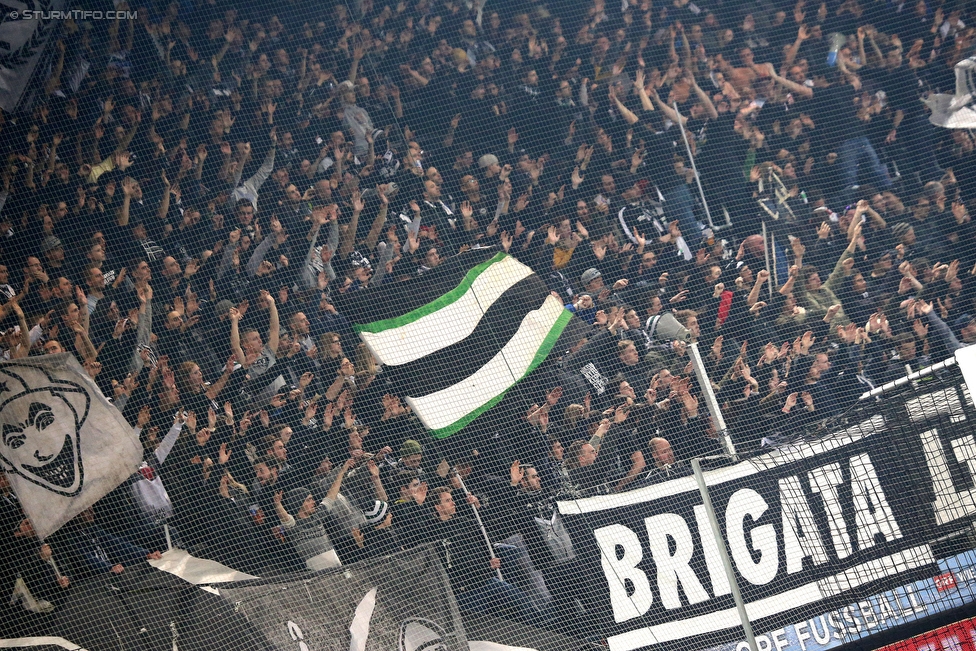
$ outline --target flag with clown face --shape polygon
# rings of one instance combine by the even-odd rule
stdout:
[[[115,407],[110,404],[72,355],[63,354],[11,361],[0,364],[0,467],[5,472],[38,536],[43,539],[117,486],[137,470],[142,457],[142,449],[137,436]]]

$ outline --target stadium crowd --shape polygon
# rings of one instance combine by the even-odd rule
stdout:
[[[461,0],[242,3],[173,1],[136,5],[138,20],[63,25],[51,73],[32,112],[0,115],[0,148],[3,152],[0,275],[3,358],[72,353],[136,429],[147,453],[140,473],[41,545],[3,479],[3,551],[26,605],[43,612],[64,600],[74,575],[123,574],[165,548],[164,520],[175,544],[255,575],[336,566],[436,540],[451,540],[449,572],[463,609],[506,609],[520,620],[546,625],[573,608],[555,598],[553,613],[526,596],[528,589],[491,579],[503,560],[489,556],[466,501],[479,511],[493,541],[513,541],[544,577],[562,560],[539,521],[551,521],[553,498],[623,490],[686,473],[680,460],[720,452],[684,341],[661,341],[648,330],[656,315],[671,311],[697,340],[732,439],[741,452],[790,438],[851,407],[863,391],[940,360],[976,338],[976,245],[970,213],[976,144],[969,132],[931,127],[922,96],[954,90],[953,65],[971,54],[975,31],[967,3],[883,0],[626,1],[467,3]],[[592,331],[584,344],[560,353],[568,380],[526,407],[524,422],[500,424],[493,450],[469,450],[445,473],[425,451],[425,433],[337,307],[341,295],[391,283],[423,283],[423,275],[474,246],[502,249],[533,268]]]

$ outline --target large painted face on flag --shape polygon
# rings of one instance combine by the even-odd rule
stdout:
[[[77,495],[83,487],[83,470],[79,439],[79,433],[88,415],[90,399],[86,390],[78,384],[55,379],[41,369],[13,364],[0,365],[0,461],[5,471],[15,473],[35,484],[60,495],[70,496]]]

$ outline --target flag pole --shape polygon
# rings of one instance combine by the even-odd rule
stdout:
[[[483,535],[491,558],[493,559],[497,558],[489,536],[484,525],[480,515],[479,510],[474,504],[470,504],[472,509],[477,523]],[[464,482],[460,474],[456,468],[452,468],[453,475],[457,480],[461,487],[467,497],[471,495]],[[504,581],[500,568],[496,568],[495,573],[500,581]]]
[[[710,380],[701,357],[697,342],[691,342],[688,347],[689,356],[709,412],[712,418],[712,423],[717,434],[718,441],[727,455],[734,461],[738,461],[736,450],[730,436],[719,404],[712,388]]]
[[[686,131],[682,122],[682,116],[678,109],[677,101],[675,100],[673,104],[674,110],[678,117],[678,123],[690,162],[705,213],[710,227],[715,231],[715,226],[706,200],[704,191],[697,168]]]
[[[63,576],[58,567],[52,555],[47,561],[53,569],[54,572],[57,579],[60,580]]]

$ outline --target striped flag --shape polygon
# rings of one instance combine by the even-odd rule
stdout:
[[[355,298],[355,307],[350,311],[356,332],[390,374],[390,380],[434,438],[447,438],[499,403],[509,390],[543,364],[573,316],[530,268],[503,252],[470,266],[486,253],[474,252],[454,259],[415,280],[370,290]]]

